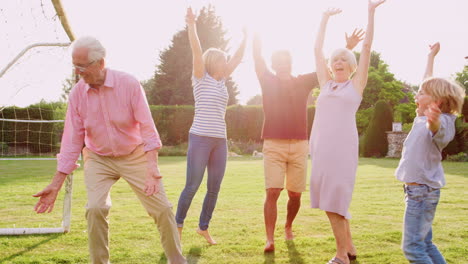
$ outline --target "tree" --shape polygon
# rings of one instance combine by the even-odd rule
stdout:
[[[461,114],[463,115],[465,123],[466,122],[468,122],[468,96],[465,96],[464,99],[464,103],[462,108],[462,112]]]
[[[73,75],[68,78],[65,79],[62,83],[62,92],[60,100],[63,102],[68,102],[68,97],[71,90],[74,86],[75,84],[75,80]]]
[[[373,115],[369,125],[366,130],[364,144],[363,149],[364,151],[363,156],[368,157],[384,157],[388,150],[388,143],[387,138],[386,131],[391,131],[392,129],[393,116],[391,107],[389,105],[386,101],[381,100],[376,103]]]
[[[192,56],[186,28],[178,32],[173,36],[171,45],[159,54],[160,63],[157,67],[153,78],[142,83],[144,87],[150,104],[157,105],[193,105],[194,101],[191,81],[192,71]],[[220,18],[216,16],[214,8],[210,5],[201,9],[197,21],[197,31],[203,51],[209,48],[217,48],[226,51],[228,42],[225,38],[226,31],[223,28]],[[229,98],[228,105],[236,104],[238,102],[237,97],[239,93],[236,85],[230,77],[226,82]]]
[[[378,52],[372,51],[370,60],[370,64],[367,84],[363,94],[363,98],[359,109],[366,109],[374,106],[377,101],[382,100],[386,101],[392,108],[401,102],[407,95],[404,84],[400,81],[396,80],[393,74],[388,71],[388,66],[381,58],[381,56]],[[361,54],[355,52],[358,61]]]
[[[258,94],[254,96],[247,101],[246,105],[262,105],[263,103],[262,99],[262,95]]]
[[[465,89],[465,93],[468,94],[468,65],[465,65],[463,70],[462,71],[455,74],[456,78],[456,81],[460,83]]]

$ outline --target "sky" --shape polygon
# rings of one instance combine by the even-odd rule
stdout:
[[[267,0],[210,0],[61,0],[70,24],[76,36],[90,35],[98,38],[107,49],[107,67],[131,73],[141,81],[151,78],[158,63],[158,54],[169,45],[174,34],[184,28],[186,7],[191,6],[196,11],[209,4],[213,4],[226,29],[231,55],[242,40],[242,29],[245,25],[249,32],[249,39],[244,59],[232,76],[239,89],[238,100],[243,104],[261,91],[254,72],[251,45],[251,37],[255,31],[260,34],[263,44],[263,54],[268,64],[272,51],[279,49],[289,49],[293,57],[293,75],[315,71],[313,48],[315,37],[322,13],[329,7],[339,7],[344,11],[329,20],[324,47],[326,56],[335,49],[345,46],[344,32],[350,33],[355,28],[367,28],[367,0],[361,0]],[[439,41],[442,49],[436,59],[434,75],[448,77],[461,70],[468,61],[463,57],[468,56],[468,15],[468,0],[388,0],[376,10],[374,42],[372,48],[379,53],[397,79],[417,86],[423,75],[429,44]],[[62,48],[42,48],[30,53],[0,79],[1,98],[0,105],[10,104],[23,105],[36,102],[43,98],[47,100],[57,100],[62,92],[62,83],[72,72],[70,51]],[[0,71],[25,46],[35,42],[66,42],[67,38],[56,17],[49,0],[34,1],[26,0],[2,0],[0,11],[0,28],[5,34],[6,41],[0,44],[0,49],[5,51],[0,56]],[[42,4],[29,9],[32,2]],[[362,45],[358,45],[355,50],[360,51]],[[23,70],[32,65],[29,71]]]

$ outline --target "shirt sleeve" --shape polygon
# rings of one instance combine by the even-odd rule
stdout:
[[[266,69],[262,75],[257,75],[262,91],[266,89],[266,90],[270,89],[272,85],[270,84],[272,83],[275,76],[269,69]]]
[[[160,137],[153,120],[146,96],[143,89],[138,81],[134,80],[130,85],[132,86],[133,95],[131,99],[134,116],[135,120],[139,123],[140,127],[140,132],[142,139],[145,151],[148,151],[160,149],[162,147],[162,143]]]
[[[191,79],[192,81],[192,86],[195,87],[206,78],[207,73],[205,72],[201,78],[196,78],[193,74]]]
[[[84,141],[85,131],[83,123],[81,118],[76,108],[76,97],[71,94],[68,106],[65,120],[64,131],[62,136],[60,152],[57,156],[57,170],[68,175],[74,170],[79,167],[77,161],[82,150],[84,145]]]
[[[305,75],[299,75],[298,77],[301,83],[301,87],[303,87],[304,91],[304,92],[308,94],[313,88],[319,87],[319,85],[317,75],[314,71],[313,73],[303,74]]]
[[[443,115],[440,115],[440,127],[438,131],[433,135],[432,139],[434,143],[441,152],[453,139],[455,135],[455,116],[445,114],[441,114]]]

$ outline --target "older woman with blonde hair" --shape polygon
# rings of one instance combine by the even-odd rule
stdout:
[[[356,258],[356,250],[353,244],[348,220],[351,216],[348,210],[350,205],[354,186],[358,161],[358,136],[355,117],[356,112],[361,102],[363,91],[366,86],[374,29],[374,16],[376,8],[386,0],[370,0],[368,6],[368,22],[367,29],[358,65],[352,52],[346,49],[340,49],[333,52],[328,64],[322,51],[327,22],[330,17],[341,12],[340,9],[333,8],[324,12],[316,40],[315,49],[316,68],[320,89],[310,141],[310,151],[312,162],[312,169],[310,185],[311,208],[319,208],[325,211],[329,219],[335,237],[337,250],[335,257],[331,259],[328,263],[346,264]]]
[[[227,148],[225,114],[228,101],[228,93],[225,82],[240,63],[243,56],[246,44],[246,34],[245,29],[242,43],[232,58],[228,60],[225,52],[219,49],[209,48],[203,53],[197,33],[196,26],[196,17],[191,8],[187,8],[186,21],[188,28],[188,33],[193,59],[193,73],[192,80],[195,103],[195,115],[189,135],[189,143],[187,157],[186,185],[180,196],[177,209],[176,218],[180,237],[187,213],[193,198],[201,183],[206,167],[208,171],[207,189],[199,221],[197,233],[201,235],[211,244],[216,244],[216,242],[207,231],[216,203],[222,180],[225,172],[227,156]]]

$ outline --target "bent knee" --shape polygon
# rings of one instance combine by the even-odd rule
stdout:
[[[111,206],[106,206],[104,207],[87,207],[86,210],[86,218],[93,217],[107,217],[109,213],[110,207]]]
[[[164,205],[161,205],[157,208],[152,208],[148,210],[147,211],[148,215],[153,218],[156,219],[164,218],[169,217],[174,217],[174,215],[172,211],[172,205],[169,203],[168,203]]]
[[[284,189],[282,188],[270,188],[266,189],[266,192],[267,196],[279,196],[281,192]]]
[[[290,199],[300,199],[302,194],[303,193],[299,192],[288,191],[288,195]]]

